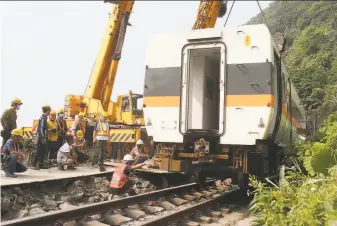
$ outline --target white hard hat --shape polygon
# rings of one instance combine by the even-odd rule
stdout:
[[[137,145],[143,145],[144,144],[142,140],[141,139],[137,141],[136,144]]]
[[[132,161],[133,159],[133,158],[130,154],[126,154],[123,159],[123,161]]]

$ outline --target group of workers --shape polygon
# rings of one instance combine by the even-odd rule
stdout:
[[[85,127],[83,123],[84,113],[79,113],[71,128],[71,133],[67,135],[68,131],[64,110],[60,109],[57,113],[51,109],[49,105],[42,106],[42,113],[37,126],[37,149],[32,161],[32,169],[36,170],[50,168],[55,162],[60,170],[76,169],[75,166],[88,160],[89,156],[85,151],[86,140],[84,139]],[[19,110],[22,103],[20,99],[16,98],[11,102],[11,107],[4,112],[1,118],[2,129],[1,134],[3,141],[1,148],[1,155],[2,167],[5,172],[7,177],[16,177],[15,173],[24,172],[28,169],[23,165],[23,146],[21,142],[23,138],[23,131],[17,128],[16,122],[17,118],[16,111]],[[124,156],[123,162],[117,169],[110,184],[111,192],[116,193],[126,190],[132,187],[132,182],[127,182],[131,170],[144,166],[147,158],[143,151],[143,140],[138,140],[131,153]],[[108,114],[104,112],[94,127],[93,136],[93,142],[96,146],[98,158],[92,158],[92,166],[98,165],[100,171],[105,171],[104,164],[104,158],[109,140],[109,131]]]

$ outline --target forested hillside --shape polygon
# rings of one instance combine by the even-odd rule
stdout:
[[[309,116],[315,115],[321,121],[326,118],[329,114],[337,110],[337,2],[333,1],[274,1],[268,8],[263,11],[270,30],[273,35],[277,32],[283,33],[286,39],[286,49],[284,53],[284,59],[289,73],[305,108]],[[266,23],[261,13],[249,21],[248,24]]]

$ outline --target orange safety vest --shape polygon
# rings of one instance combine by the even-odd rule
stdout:
[[[124,171],[127,166],[125,163],[121,163],[121,165],[114,171],[112,179],[109,186],[111,188],[122,188],[127,181],[129,180],[129,176],[125,174],[124,175]]]
[[[108,122],[104,122],[106,123],[106,131],[104,131],[101,120],[98,121],[99,126],[98,130],[96,134],[96,135],[109,137],[109,124]]]

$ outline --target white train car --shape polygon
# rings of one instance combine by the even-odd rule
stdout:
[[[147,132],[157,146],[157,153],[161,167],[169,171],[193,171],[200,172],[222,168],[245,173],[253,173],[263,176],[275,173],[279,164],[284,148],[290,147],[293,140],[297,138],[297,130],[305,128],[305,113],[295,89],[291,82],[278,52],[274,41],[266,25],[248,25],[237,27],[226,27],[222,29],[210,29],[196,30],[185,33],[157,35],[153,36],[148,46],[144,93],[144,115]]]

